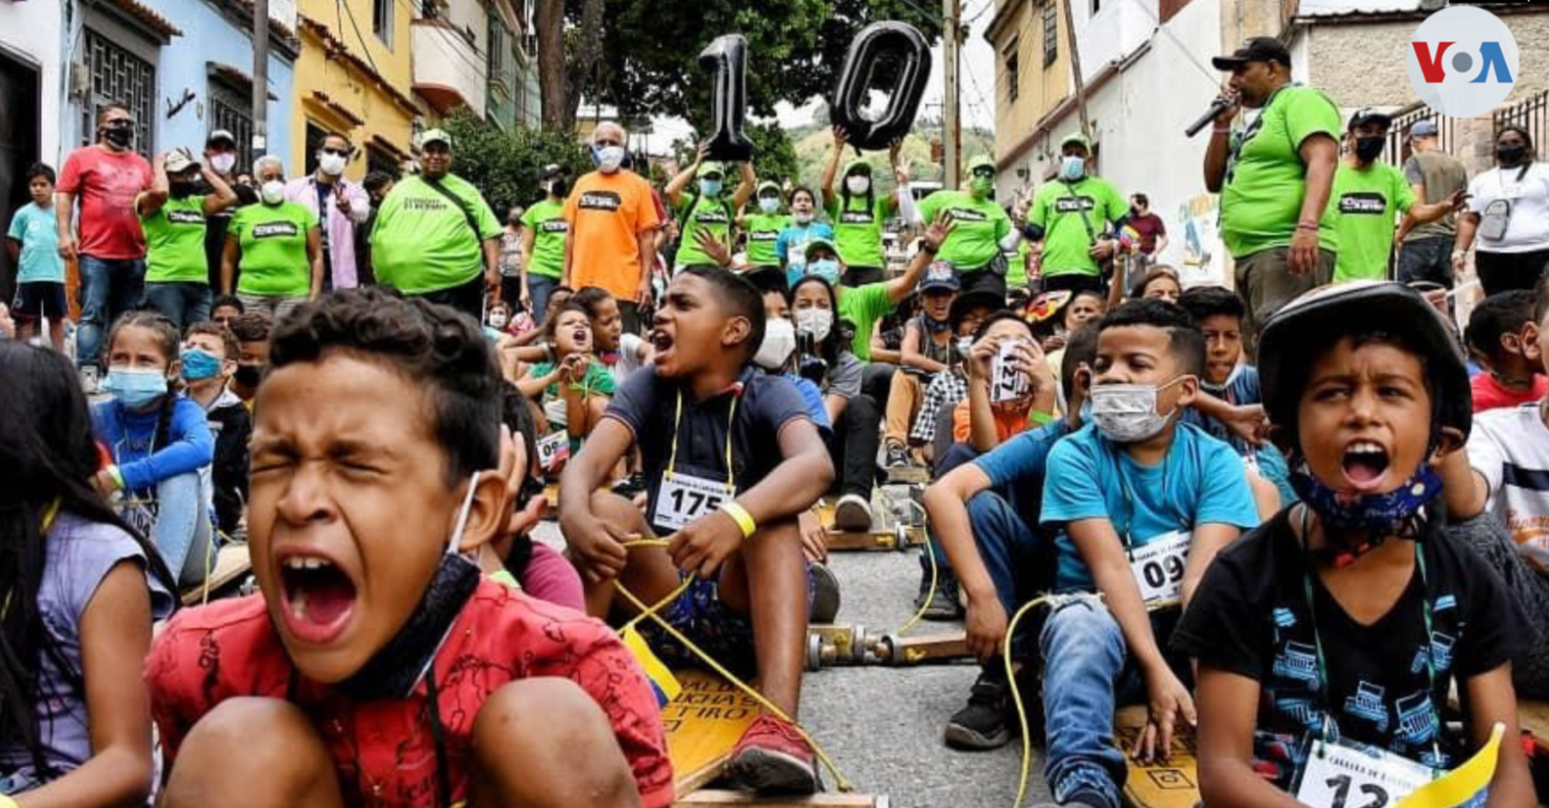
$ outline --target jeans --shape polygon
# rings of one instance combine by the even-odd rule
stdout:
[[[1003,307],[1007,293],[1007,283],[1005,275],[997,272],[989,267],[963,273],[961,277],[961,289],[959,294],[964,294],[976,292],[987,292],[995,296],[1001,301],[1001,305],[996,308]]]
[[[1448,538],[1467,545],[1499,575],[1503,588],[1517,604],[1526,618],[1528,633],[1512,661],[1512,677],[1518,693],[1524,698],[1549,699],[1549,608],[1549,580],[1529,565],[1520,553],[1501,519],[1493,513],[1487,512],[1468,520],[1447,527]]]
[[[168,569],[180,585],[204,580],[205,558],[196,558],[190,553],[196,544],[200,545],[202,554],[208,552],[212,534],[206,488],[198,471],[175,476],[162,481],[155,488],[153,513],[143,502],[126,505],[121,511],[121,516],[148,535]],[[195,571],[201,574],[188,574]]]
[[[947,474],[958,467],[974,460],[980,454],[968,443],[955,443],[940,457],[933,462],[932,480],[940,480]],[[950,563],[942,547],[933,525],[928,520],[926,526],[930,542],[930,550],[939,569],[946,569]],[[929,570],[930,562],[922,552],[920,563],[925,570]],[[978,536],[978,528],[974,527],[974,535]]]
[[[209,320],[213,298],[211,288],[203,282],[152,282],[146,284],[143,305],[149,306],[168,318],[181,330],[195,323]]]
[[[245,312],[266,314],[276,323],[285,318],[295,309],[308,302],[308,298],[304,296],[299,297],[267,296],[251,295],[239,292],[236,296],[243,304]]]
[[[1336,259],[1336,253],[1322,248],[1318,249],[1318,262],[1313,271],[1300,275],[1293,275],[1289,268],[1289,246],[1268,249],[1235,259],[1235,287],[1248,304],[1249,314],[1245,345],[1250,357],[1256,357],[1258,335],[1278,310],[1302,294],[1331,281]]]
[[[448,306],[469,316],[477,323],[483,323],[484,301],[486,286],[482,270],[469,280],[456,286],[412,296],[420,298],[436,304]]]
[[[77,364],[103,366],[103,339],[110,326],[122,315],[139,305],[144,295],[144,281],[145,267],[143,259],[121,260],[100,259],[89,255],[80,255],[82,317],[78,333]]]
[[[528,289],[531,297],[532,310],[530,314],[541,323],[552,291],[559,285],[559,280],[529,272],[527,280]]]
[[[1475,267],[1482,288],[1486,296],[1513,290],[1535,290],[1549,260],[1549,249],[1528,252],[1512,253],[1497,253],[1478,250],[1475,255]]]
[[[1407,241],[1402,244],[1398,258],[1398,280],[1405,284],[1421,281],[1440,284],[1447,289],[1453,288],[1454,282],[1450,255],[1454,245],[1453,237],[1442,236]]]
[[[1062,274],[1041,277],[1041,287],[1043,292],[1060,291],[1069,291],[1073,293],[1088,290],[1106,294],[1106,285],[1100,276],[1083,272],[1070,272]]]
[[[876,463],[879,445],[878,431],[881,415],[877,403],[864,393],[851,399],[839,419],[828,442],[829,452],[837,471],[836,487],[841,495],[855,494],[869,503],[876,476]]]
[[[862,394],[871,397],[876,404],[879,412],[885,412],[889,402],[892,376],[899,369],[896,365],[884,362],[868,362],[863,371]]]

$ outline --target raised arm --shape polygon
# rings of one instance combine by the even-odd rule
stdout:
[[[214,191],[204,198],[204,211],[207,216],[218,213],[234,206],[238,203],[238,198],[234,190],[209,166],[208,159],[201,167],[201,174]]]
[[[756,176],[751,161],[739,162],[740,182],[732,195],[732,206],[734,210],[740,211],[750,200],[756,189]]]
[[[170,183],[165,169],[166,153],[162,152],[155,157],[152,166],[153,179],[151,187],[138,195],[135,200],[136,213],[141,216],[146,216],[154,214],[164,206],[170,195]]]
[[[708,148],[706,144],[701,144],[696,155],[694,162],[686,167],[671,179],[664,189],[664,195],[670,208],[674,210],[679,206],[682,200],[682,192],[695,178],[699,169],[705,158]]]
[[[1215,118],[1203,162],[1204,182],[1207,190],[1212,193],[1219,193],[1224,186],[1230,153],[1230,142],[1231,124],[1238,113],[1237,94],[1229,89],[1224,91],[1220,97],[1229,101],[1230,105]]]
[[[842,127],[836,125],[832,127],[833,147],[823,171],[820,183],[820,189],[822,196],[822,204],[826,208],[832,205],[837,198],[834,191],[834,185],[847,141],[847,135]]]
[[[920,249],[911,261],[903,275],[886,282],[889,298],[895,306],[904,300],[914,291],[929,265],[933,261],[941,246],[955,228],[949,213],[944,210],[937,214],[933,222],[922,232]]]

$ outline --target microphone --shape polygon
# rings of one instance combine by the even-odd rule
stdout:
[[[1192,137],[1209,124],[1220,114],[1231,108],[1232,103],[1226,99],[1217,97],[1212,103],[1208,110],[1198,119],[1186,129],[1186,137]]]

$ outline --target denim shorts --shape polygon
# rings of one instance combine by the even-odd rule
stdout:
[[[662,617],[675,629],[718,662],[740,678],[746,679],[758,673],[751,616],[733,612],[720,600],[717,582],[694,577],[687,589],[662,612]],[[702,661],[657,624],[650,620],[640,623],[641,633],[662,662],[673,668],[702,666]],[[815,592],[810,563],[806,575],[808,609],[810,614]],[[690,574],[680,573],[680,582]]]

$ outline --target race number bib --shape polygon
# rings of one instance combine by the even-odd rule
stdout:
[[[548,435],[537,441],[536,447],[540,467],[546,471],[553,472],[568,458],[570,446],[568,432],[561,430]]]
[[[663,477],[656,497],[653,524],[671,531],[678,531],[695,520],[718,509],[734,497],[734,489],[723,480],[715,480],[678,472],[666,472]]]
[[[1181,596],[1181,589],[1191,536],[1188,531],[1175,531],[1156,538],[1141,547],[1134,549],[1131,556],[1131,567],[1143,601],[1148,603],[1179,600]]]
[[[999,403],[1021,399],[1028,394],[1029,387],[1029,379],[1011,365],[1011,357],[1016,351],[1020,341],[1012,341],[1001,345],[998,353],[992,363],[991,403]]]
[[[1433,779],[1432,770],[1419,764],[1384,750],[1364,750],[1341,744],[1329,744],[1315,740],[1296,795],[1297,800],[1314,808],[1389,808],[1396,805],[1411,793]]]

